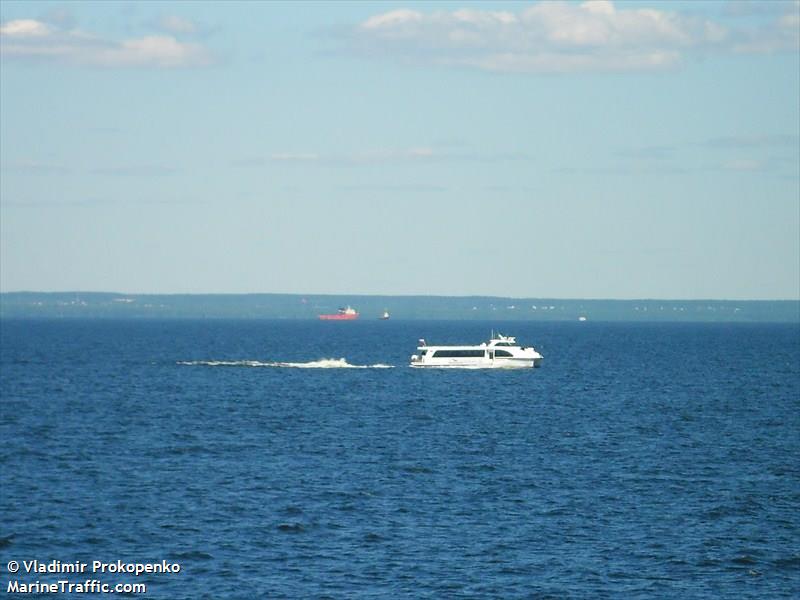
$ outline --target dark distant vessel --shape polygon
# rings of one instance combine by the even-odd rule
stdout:
[[[339,308],[337,313],[333,314],[323,314],[319,315],[319,320],[355,320],[359,318],[359,314],[356,310],[349,306],[345,307]]]

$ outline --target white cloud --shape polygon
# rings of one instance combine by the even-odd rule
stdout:
[[[21,39],[28,38],[33,38],[46,36],[51,34],[51,29],[44,23],[30,19],[21,19],[19,20],[13,20],[0,25],[0,35],[19,38]]]
[[[197,44],[181,42],[170,36],[161,35],[159,36],[149,36],[136,39],[125,40],[115,46],[95,55],[96,63],[106,66],[146,66],[171,67],[196,66],[207,64],[209,59],[203,48]]]
[[[319,155],[312,153],[275,153],[270,156],[271,161],[296,162],[302,162],[315,161],[319,159]]]
[[[671,11],[630,7],[623,3],[616,5],[608,0],[593,0],[579,4],[568,2],[537,2],[515,13],[472,9],[424,12],[408,10],[396,10],[372,16],[351,30],[348,40],[354,50],[360,53],[442,65],[466,66],[492,71],[543,72],[651,70],[672,67],[694,52],[723,51],[779,51],[797,47],[798,16],[793,10],[777,19],[764,31],[734,31],[712,20]]]
[[[173,68],[211,65],[213,60],[208,50],[199,44],[182,42],[170,35],[154,35],[115,41],[108,40],[74,29],[65,30],[57,29],[43,22],[30,19],[8,21],[0,25],[0,55],[5,59],[22,59],[60,62],[65,64],[108,67],[150,67]]]
[[[772,19],[766,26],[762,26],[756,29],[741,31],[737,37],[734,50],[741,53],[760,53],[764,54],[785,51],[800,52],[800,1],[786,5],[788,10]]]
[[[408,23],[413,23],[421,21],[423,17],[422,13],[416,11],[406,10],[397,10],[372,17],[365,21],[362,26],[366,29],[377,29],[392,28],[404,25]]]
[[[540,30],[544,38],[552,44],[579,47],[597,47],[620,46],[634,47],[690,45],[703,33],[698,24],[671,13],[649,9],[631,9],[617,10],[611,2],[600,0],[576,5],[557,2],[536,4],[523,12],[522,19],[533,30]]]
[[[161,31],[178,35],[185,34],[196,34],[200,29],[196,23],[188,19],[174,15],[165,15],[160,17],[156,20],[155,25]]]

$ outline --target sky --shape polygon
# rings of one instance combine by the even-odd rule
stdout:
[[[0,291],[113,291],[125,293],[237,293],[486,295],[516,297],[705,299],[800,299],[800,2],[782,2],[502,2],[53,2],[0,2]]]

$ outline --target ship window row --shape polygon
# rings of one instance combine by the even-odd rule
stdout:
[[[485,357],[485,350],[437,350],[432,356],[436,358],[455,358],[478,357]]]

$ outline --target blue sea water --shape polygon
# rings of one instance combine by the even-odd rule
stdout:
[[[46,582],[87,577],[7,573],[9,560],[179,563],[181,573],[91,577],[109,582],[144,582],[148,598],[791,598],[800,597],[800,329],[797,325],[569,323],[514,322],[506,332],[545,354],[542,368],[512,371],[416,370],[406,366],[420,336],[432,343],[470,343],[485,340],[493,323],[403,321],[336,323],[301,321],[60,321],[4,320],[0,324],[0,582],[5,593],[9,580]]]

